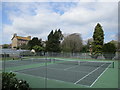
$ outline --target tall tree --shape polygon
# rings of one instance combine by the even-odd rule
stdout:
[[[93,39],[92,52],[92,56],[95,58],[97,58],[99,55],[100,54],[102,53],[102,49],[104,41],[104,32],[101,25],[98,23],[95,27],[94,34],[93,35]]]
[[[60,52],[61,50],[60,44],[60,40],[62,40],[62,35],[63,37],[62,32],[59,28],[57,31],[56,29],[54,33],[53,30],[52,30],[48,36],[48,41],[46,43],[46,51],[51,52]]]
[[[52,52],[52,48],[54,47],[52,43],[53,43],[53,37],[54,39],[53,33],[53,29],[48,36],[48,41],[46,41],[46,51]]]
[[[53,37],[53,29],[48,36],[48,40],[52,39]]]
[[[82,39],[80,34],[76,33],[72,34],[71,34],[64,38],[63,42],[62,43],[62,50],[65,52],[72,52],[70,53],[80,52],[80,50],[81,50],[83,45],[82,44]]]

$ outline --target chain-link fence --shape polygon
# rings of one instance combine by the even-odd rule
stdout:
[[[7,57],[14,58],[12,59],[17,58],[26,57],[30,57],[34,56],[34,57],[38,56],[47,57],[51,57],[66,58],[71,58],[86,59],[100,59],[104,60],[105,59],[120,60],[120,52],[116,52],[115,54],[106,53],[100,54],[96,57],[98,58],[92,57],[94,56],[90,53],[67,53],[63,52],[59,53],[53,52],[35,52],[37,53],[32,52],[29,50],[14,50],[10,51],[9,50],[6,52],[1,51],[3,52],[0,54],[0,57],[4,58],[3,59]]]
[[[51,52],[47,52],[45,55],[49,57],[55,57],[68,58],[73,58],[86,59],[95,59],[90,53],[57,53]],[[103,59],[108,59],[112,60],[110,59],[115,60],[120,60],[120,57],[118,52],[114,53],[116,54],[112,54],[108,53],[109,54],[105,53],[107,54],[102,54],[98,55],[96,59],[102,59],[105,60]]]

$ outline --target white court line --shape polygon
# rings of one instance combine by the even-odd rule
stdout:
[[[85,78],[97,70],[102,66],[105,64],[102,64],[102,65],[89,73],[80,79],[73,84],[77,84],[77,83]]]
[[[108,66],[100,75],[90,86],[91,87],[95,84],[97,80],[101,77],[111,64],[109,65]]]
[[[66,70],[71,69],[72,68],[80,66],[78,64],[77,66],[73,66],[63,69]]]

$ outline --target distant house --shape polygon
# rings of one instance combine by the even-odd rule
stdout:
[[[18,36],[17,35],[16,33],[15,33],[12,38],[11,41],[12,39],[12,44],[11,45],[12,49],[16,49],[16,48],[21,46],[22,45],[27,44],[30,39],[31,41],[31,36],[26,37]]]
[[[46,47],[46,41],[42,41],[41,44],[44,46],[42,47]]]

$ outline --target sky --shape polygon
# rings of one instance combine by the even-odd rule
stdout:
[[[100,23],[101,24],[104,31],[105,42],[108,42],[112,40],[116,40],[117,39],[118,27],[118,3],[116,2],[99,2],[95,1],[97,2],[2,2],[2,6],[0,3],[0,11],[2,12],[2,16],[0,14],[0,16],[2,19],[2,23],[0,23],[3,26],[1,27],[0,28],[0,33],[2,33],[2,37],[0,34],[0,39],[2,39],[2,43],[1,41],[0,44],[9,44],[11,43],[11,39],[14,33],[17,33],[18,36],[30,36],[35,37],[42,38],[42,40],[47,40],[47,37],[51,30],[55,30],[60,28],[63,34],[65,34],[80,33],[81,35],[83,40],[88,40],[86,39],[92,38],[94,30],[95,27],[97,23]]]

